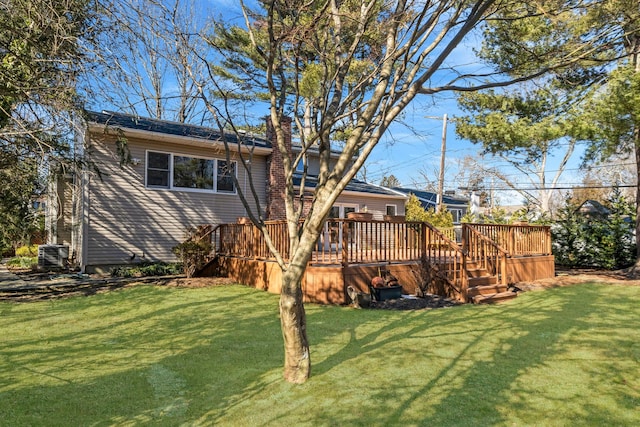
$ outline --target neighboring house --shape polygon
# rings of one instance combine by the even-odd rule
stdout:
[[[88,113],[85,131],[78,140],[76,148],[80,154],[85,154],[90,162],[84,169],[66,175],[53,185],[48,206],[48,243],[68,245],[74,262],[84,271],[90,272],[116,265],[146,261],[175,261],[172,248],[185,239],[187,228],[207,224],[217,224],[234,222],[247,214],[230,174],[234,174],[242,191],[246,194],[252,183],[258,196],[259,209],[271,219],[282,219],[284,215],[281,159],[267,138],[248,135],[240,136],[224,134],[208,128],[108,112]],[[347,187],[337,201],[329,217],[344,218],[348,212],[365,210],[374,214],[376,220],[391,212],[402,216],[407,196],[403,193],[354,180]],[[305,186],[305,193],[312,197],[315,177],[310,175]],[[309,160],[309,173],[313,175],[318,163],[311,152]],[[232,146],[230,161],[226,160],[223,138]],[[239,162],[238,146],[249,168],[251,176]],[[130,155],[130,160],[121,164],[122,153]]]
[[[610,210],[603,205],[599,202],[595,200],[586,200],[576,208],[575,212],[583,215],[590,218],[605,218],[609,216]]]
[[[454,224],[459,224],[462,217],[467,213],[470,204],[470,200],[464,197],[448,195],[443,195],[443,203],[447,210],[451,212]],[[414,194],[426,210],[433,209],[435,210],[437,206],[437,194],[432,192],[400,187],[395,187],[392,189],[408,195]]]

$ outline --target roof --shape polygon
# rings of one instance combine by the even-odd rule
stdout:
[[[582,213],[586,215],[593,215],[606,216],[610,214],[610,210],[603,205],[599,202],[595,200],[586,200],[574,211],[577,213]]]
[[[369,183],[355,179],[352,179],[347,185],[344,190],[345,191],[385,197],[406,198],[406,195],[392,189]],[[305,187],[310,189],[315,188],[317,181],[317,176],[307,175],[305,181]],[[294,186],[299,186],[302,178],[302,173],[294,173],[293,180]]]
[[[437,202],[437,194],[433,192],[426,191],[407,188],[397,187],[393,187],[393,191],[394,190],[401,192],[408,195],[413,194],[424,204],[431,206],[435,206]],[[443,195],[443,204],[449,206],[465,206],[469,204],[469,199],[463,197],[455,196]]]
[[[229,143],[238,143],[238,136],[234,133],[230,132],[225,134],[211,128],[201,126],[148,118],[132,115],[108,111],[100,112],[86,112],[86,118],[88,122],[94,123],[117,128],[122,128],[140,131],[154,132],[162,134],[194,138],[204,140],[220,142],[224,139]],[[271,148],[270,142],[264,138],[252,135],[247,135],[242,137],[243,139],[242,144],[265,148]]]

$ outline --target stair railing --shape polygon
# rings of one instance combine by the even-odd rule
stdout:
[[[208,257],[209,259],[213,259],[220,252],[221,246],[221,226],[224,224],[219,224],[214,226],[213,224],[208,224],[204,225],[201,225],[192,230],[192,232],[188,240],[191,240],[196,242],[205,241],[211,245],[211,251]]]
[[[507,260],[510,256],[507,250],[506,250],[491,239],[480,232],[470,224],[463,224],[462,235],[462,247],[467,256],[467,263],[474,263],[478,268],[485,269],[489,274],[498,278],[499,284],[507,284]]]
[[[459,245],[440,230],[428,223],[419,223],[422,227],[422,251],[421,261],[422,269],[428,268],[429,279],[435,286],[435,280],[439,279],[458,294],[458,298],[463,300],[466,299],[466,293],[468,285],[468,277],[466,273],[466,265],[467,259],[465,250]]]

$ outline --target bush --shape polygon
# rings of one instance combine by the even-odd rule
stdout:
[[[571,267],[588,267],[610,269],[618,269],[630,266],[634,263],[636,256],[634,237],[635,227],[634,206],[622,196],[619,191],[614,191],[613,195],[606,205],[609,211],[608,215],[603,216],[589,215],[579,212],[576,204],[568,203],[559,213],[560,219],[552,227],[553,250],[557,264]]]
[[[176,246],[172,249],[174,253],[182,262],[184,274],[190,278],[201,268],[206,264],[207,258],[212,251],[212,247],[210,243],[202,240],[200,241],[196,241],[189,239]]]
[[[37,257],[19,256],[9,259],[6,264],[7,266],[16,268],[25,269],[32,269],[38,266],[38,261]]]
[[[433,209],[426,210],[422,206],[417,197],[413,194],[410,194],[405,210],[405,217],[407,221],[426,222],[438,228],[449,228],[453,227],[453,218],[452,213],[445,209],[441,212],[437,212]]]
[[[143,264],[137,264],[133,266],[123,266],[117,267],[111,270],[111,275],[115,277],[122,277],[126,278],[135,277],[160,276],[167,276],[180,274],[182,271],[182,266],[178,263],[145,263]]]
[[[22,246],[16,249],[15,254],[18,257],[37,257],[38,255],[38,245],[32,245],[28,246]]]

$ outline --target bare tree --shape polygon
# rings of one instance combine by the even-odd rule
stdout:
[[[242,2],[249,48],[245,56],[238,58],[247,69],[246,81],[237,80],[238,74],[226,82],[214,71],[220,63],[210,62],[202,52],[199,58],[207,64],[210,81],[217,85],[214,95],[199,81],[199,94],[222,129],[234,129],[239,120],[232,106],[242,92],[258,85],[266,93],[275,151],[282,157],[285,185],[284,203],[289,240],[289,255],[285,259],[272,243],[265,222],[265,214],[250,200],[257,200],[257,195],[238,190],[250,218],[262,232],[283,273],[280,302],[280,315],[285,347],[284,379],[294,383],[303,383],[309,377],[311,365],[301,285],[303,276],[329,211],[340,194],[357,173],[389,127],[413,99],[421,95],[432,95],[445,91],[468,91],[495,86],[503,86],[541,74],[568,61],[566,57],[546,62],[542,69],[529,64],[522,70],[512,69],[508,75],[502,70],[482,74],[462,73],[448,67],[455,50],[476,28],[503,8],[513,6],[517,2],[488,0],[389,1],[361,0],[342,2],[331,0],[315,2],[270,0],[259,2],[259,9],[252,10]],[[298,191],[294,183],[294,171],[310,150],[318,151],[320,166],[312,202],[304,207],[304,176]],[[293,154],[288,145],[286,116],[292,116],[296,129],[307,129],[299,135],[300,150]],[[569,62],[585,56],[593,51],[576,49]],[[239,165],[250,173],[250,162],[245,162],[241,153],[237,153],[241,158]],[[528,11],[511,19],[521,20],[540,11]],[[341,139],[339,154],[332,150],[332,140]],[[219,50],[220,60],[229,58],[224,50]],[[214,49],[219,47],[209,38]]]
[[[567,164],[575,149],[575,141],[569,141],[566,145],[562,146],[561,159],[550,179],[547,177],[548,169],[547,163],[550,152],[545,149],[534,158],[523,156],[519,157],[513,155],[509,156],[502,154],[497,155],[500,159],[520,172],[519,178],[524,178],[524,181],[520,179],[514,179],[513,175],[506,174],[493,167],[488,172],[508,188],[522,195],[529,205],[535,207],[540,213],[551,214],[553,195]]]
[[[153,0],[132,0],[116,1],[106,0],[104,20],[111,24],[111,30],[104,33],[100,49],[96,54],[96,63],[86,76],[85,87],[88,94],[88,106],[105,106],[132,114],[180,122],[202,123],[206,111],[199,98],[195,79],[202,79],[202,63],[196,59],[194,52],[206,50],[206,44],[200,35],[206,28],[197,15],[197,7],[192,1],[176,0],[169,2],[160,2]]]
[[[607,201],[611,196],[614,189],[618,187],[622,195],[632,201],[635,195],[635,185],[633,185],[636,175],[636,165],[633,159],[628,155],[613,156],[606,161],[597,164],[582,168],[580,176],[581,178],[580,185],[571,190],[571,197],[575,202],[580,203],[590,199],[602,202]]]

